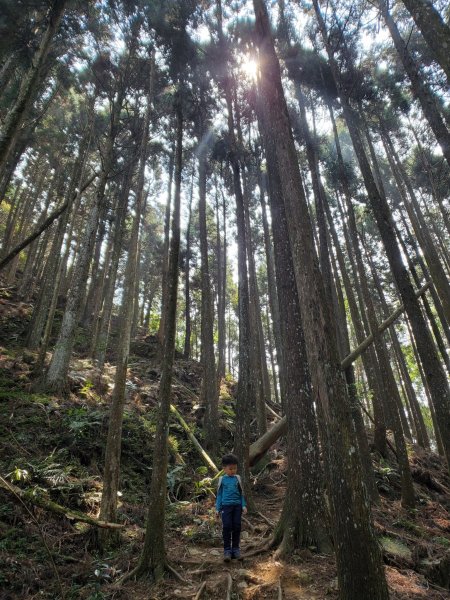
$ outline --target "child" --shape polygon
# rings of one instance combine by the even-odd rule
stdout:
[[[224,475],[219,478],[216,502],[216,510],[217,516],[221,515],[223,528],[224,557],[224,561],[228,562],[232,559],[241,559],[240,548],[241,516],[247,512],[246,503],[243,493],[241,479],[237,472],[238,461],[236,456],[229,454],[222,457],[222,464]]]

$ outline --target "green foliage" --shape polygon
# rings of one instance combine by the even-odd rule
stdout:
[[[399,527],[408,531],[419,537],[423,537],[426,533],[423,529],[418,526],[410,521],[406,519],[401,518],[394,521],[393,525]]]
[[[74,434],[75,438],[85,438],[91,435],[93,429],[97,429],[102,426],[103,418],[103,414],[99,411],[91,411],[84,407],[69,408],[65,417],[65,423],[69,430]]]
[[[178,499],[183,485],[190,480],[184,475],[185,465],[177,465],[169,470],[167,474],[167,486],[170,493],[175,499]]]
[[[385,536],[380,537],[380,542],[384,551],[390,554],[406,559],[411,560],[412,556],[411,552],[407,546],[398,540]]]
[[[7,475],[13,483],[29,481],[28,480],[32,477],[27,469],[22,469],[18,467],[16,467],[12,472]]]
[[[206,495],[210,495],[214,493],[215,486],[212,482],[212,478],[206,477],[198,481],[194,481],[194,497],[198,498],[199,497],[203,497]]]

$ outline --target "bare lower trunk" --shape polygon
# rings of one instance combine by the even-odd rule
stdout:
[[[162,279],[161,286],[162,290],[161,297],[161,317],[158,332],[158,337],[161,343],[161,348],[163,341],[163,333],[165,325],[165,317],[167,309],[167,278],[169,254],[170,234],[170,225],[171,207],[174,159],[173,153],[171,154],[169,162],[169,175],[167,201],[165,214],[164,229],[164,242],[162,262],[163,262],[162,271]]]
[[[167,479],[167,458],[168,446],[167,441],[170,411],[172,375],[175,345],[179,254],[180,244],[180,200],[182,168],[182,140],[183,130],[181,106],[181,99],[177,97],[176,102],[177,134],[175,168],[175,184],[174,203],[172,221],[172,235],[170,245],[167,296],[167,312],[165,322],[163,356],[161,377],[159,391],[159,401],[156,432],[154,441],[152,473],[146,530],[143,549],[137,569],[136,575],[150,574],[155,581],[159,580],[163,575],[166,563],[166,555],[164,535],[165,525],[165,506]]]
[[[206,213],[207,156],[207,146],[199,152],[199,219],[201,266],[201,360],[203,371],[201,394],[202,403],[205,407],[205,440],[208,449],[215,453],[218,447],[219,427],[218,394],[216,379],[214,344],[214,313],[211,290],[211,282],[209,270],[207,224]],[[200,117],[199,140],[200,146],[204,145],[203,138],[208,124],[204,122],[205,117],[203,111]]]
[[[312,546],[326,552],[332,549],[325,517],[326,513],[323,491],[324,483],[319,457],[319,442],[310,372],[308,365],[298,297],[295,283],[294,270],[280,180],[280,175],[274,145],[260,113],[259,118],[267,158],[269,193],[275,254],[275,266],[277,285],[277,300],[280,310],[280,331],[283,356],[280,367],[280,376],[283,410],[287,418],[287,443],[288,471],[287,488],[281,516],[275,532],[275,539],[280,545],[279,554],[288,555],[296,548]]]

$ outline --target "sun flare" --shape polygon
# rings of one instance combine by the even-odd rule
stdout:
[[[253,58],[245,57],[241,64],[241,69],[244,74],[250,79],[254,81],[257,79],[258,63]]]

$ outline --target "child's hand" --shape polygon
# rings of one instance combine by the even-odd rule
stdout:
[[[242,509],[242,513],[245,514],[247,514],[248,510],[247,507],[243,507]]]

